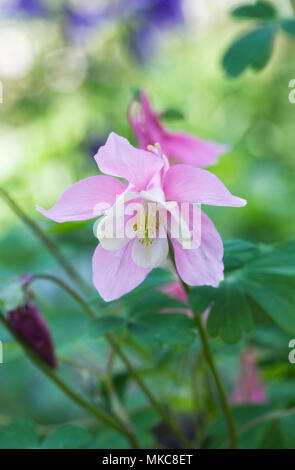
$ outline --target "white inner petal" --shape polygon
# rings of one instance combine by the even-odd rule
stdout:
[[[140,267],[145,269],[149,269],[154,268],[161,265],[168,255],[169,249],[167,237],[165,238],[157,238],[153,239],[151,244],[147,246],[139,239],[135,239],[133,243],[132,252],[132,258],[135,264]]]
[[[125,217],[119,217],[117,220],[114,214],[109,214],[102,219],[99,223],[97,227],[96,234],[103,248],[109,251],[113,251],[118,250],[124,247],[131,239],[130,232],[126,233],[125,228]]]

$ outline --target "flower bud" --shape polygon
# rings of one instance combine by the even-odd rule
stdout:
[[[54,349],[54,347],[50,332],[45,321],[37,307],[32,304],[28,303],[9,312],[8,313],[8,321],[11,326],[20,336],[35,352],[50,368],[54,369],[57,365]]]

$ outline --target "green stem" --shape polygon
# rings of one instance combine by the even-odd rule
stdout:
[[[26,215],[24,211],[20,207],[3,188],[0,188],[0,195],[3,199],[17,216],[30,228],[37,237],[49,251],[57,261],[63,267],[65,271],[72,280],[88,295],[93,291],[88,284],[84,280],[58,248],[54,241],[42,230],[36,222]]]
[[[48,274],[43,274],[37,273],[36,275],[35,273],[33,279],[30,279],[29,282],[30,284],[36,280],[46,280],[52,282],[56,284],[68,293],[85,311],[90,318],[95,320],[97,318],[96,317],[95,313],[83,298],[73,289],[67,284],[56,276]]]
[[[163,420],[183,445],[187,448],[193,448],[195,447],[177,427],[170,416],[162,406],[158,402],[143,381],[140,376],[130,363],[127,357],[119,347],[116,341],[111,334],[106,335],[108,340],[128,370],[130,374],[137,383],[141,389],[148,399],[151,405],[156,409]]]
[[[294,15],[295,15],[295,0],[290,0],[291,7],[293,11]]]
[[[0,195],[7,203],[17,216],[28,226],[47,248],[55,258],[59,262],[70,277],[78,286],[83,287],[84,292],[89,294],[89,287],[80,276],[59,250],[59,249],[52,239],[48,237],[46,233],[30,218],[26,215],[23,211],[3,188],[0,188]],[[123,362],[144,393],[145,393],[150,402],[158,411],[160,415],[173,432],[185,446],[191,448],[192,445],[175,425],[172,419],[160,405],[151,393],[132,366],[127,358],[111,337],[107,335],[108,342],[113,346]],[[40,279],[49,280],[58,284],[72,296],[92,319],[95,319],[96,315],[83,298],[75,291],[62,281],[54,276],[39,274],[33,278]]]
[[[104,423],[127,437],[134,448],[138,448],[136,437],[105,412],[95,407],[90,403],[85,400],[75,392],[50,368],[47,365],[23,339],[16,332],[10,325],[2,313],[0,311],[0,321],[21,346],[25,353],[36,366],[61,390],[78,405],[86,410]]]
[[[111,408],[115,416],[116,414],[120,420],[125,423],[127,427],[131,428],[132,426],[129,416],[122,403],[119,397],[114,383],[113,378],[112,370],[115,358],[115,351],[111,348],[108,356],[105,374],[105,380],[109,395],[111,404]]]
[[[224,390],[216,367],[214,361],[205,329],[203,326],[200,315],[194,315],[194,319],[199,332],[202,343],[205,358],[213,376],[215,381],[216,386],[219,396],[220,400],[225,416],[228,427],[232,449],[237,449],[237,435],[234,421],[232,413]],[[172,262],[176,273],[189,299],[189,286],[183,282],[178,273],[175,262],[173,249],[171,245],[171,241],[169,239],[170,257]],[[190,305],[191,310],[193,311],[192,305]]]
[[[201,339],[206,360],[214,378],[217,389],[222,407],[224,412],[228,427],[230,436],[231,444],[231,448],[236,449],[237,447],[237,437],[236,432],[235,425],[232,413],[224,390],[216,367],[213,358],[206,332],[203,326],[201,319],[199,315],[195,315],[194,317]]]
[[[163,420],[183,445],[187,448],[193,448],[193,445],[177,427],[168,413],[162,407],[145,384],[124,353],[114,338],[110,333],[105,336],[107,340],[121,360],[131,375],[148,399],[151,405],[156,409]],[[96,314],[81,296],[62,281],[54,276],[45,274],[36,274],[30,282],[40,279],[48,280],[54,282],[64,289],[69,295],[73,297],[84,310],[89,317],[93,320],[96,318]]]

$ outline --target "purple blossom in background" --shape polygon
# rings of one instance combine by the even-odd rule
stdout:
[[[54,369],[57,365],[54,349],[54,347],[50,332],[45,321],[37,307],[28,303],[8,313],[8,321],[11,326],[21,337],[36,353],[50,368]]]
[[[82,2],[81,5],[73,7],[65,7],[64,18],[66,34],[69,40],[76,43],[83,42],[88,38],[90,34],[96,32],[103,23],[107,20],[109,16],[109,12],[105,5],[99,5],[94,3],[91,8]]]
[[[129,10],[131,21],[131,32],[129,44],[132,52],[139,61],[143,61],[153,51],[155,44],[157,35],[165,29],[172,28],[180,24],[183,20],[182,0],[133,0],[129,6]]]
[[[38,17],[47,16],[48,10],[43,0],[7,0],[4,4],[3,11],[4,9],[5,14],[10,15],[14,15],[18,14],[23,16],[32,17]]]
[[[137,6],[137,12],[142,15],[147,19],[154,22],[158,26],[163,26],[168,24],[173,25],[180,23],[183,19],[182,0],[136,0],[134,2]]]
[[[70,43],[82,43],[94,33],[99,31],[101,25],[108,21],[114,20],[118,22],[122,21],[128,24],[128,33],[127,42],[133,55],[140,61],[146,59],[153,51],[159,34],[165,30],[175,27],[183,22],[182,0],[128,0],[117,0],[112,2],[83,0],[75,4],[65,1],[52,5],[48,0],[7,0],[4,4],[3,11],[6,16],[19,16],[30,18],[40,17],[56,19],[61,16],[65,34]]]

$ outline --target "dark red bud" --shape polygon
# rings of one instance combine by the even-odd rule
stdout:
[[[50,332],[45,321],[37,307],[28,303],[8,313],[8,322],[12,327],[21,337],[37,354],[50,368],[56,368],[57,364],[54,349],[54,347]]]

